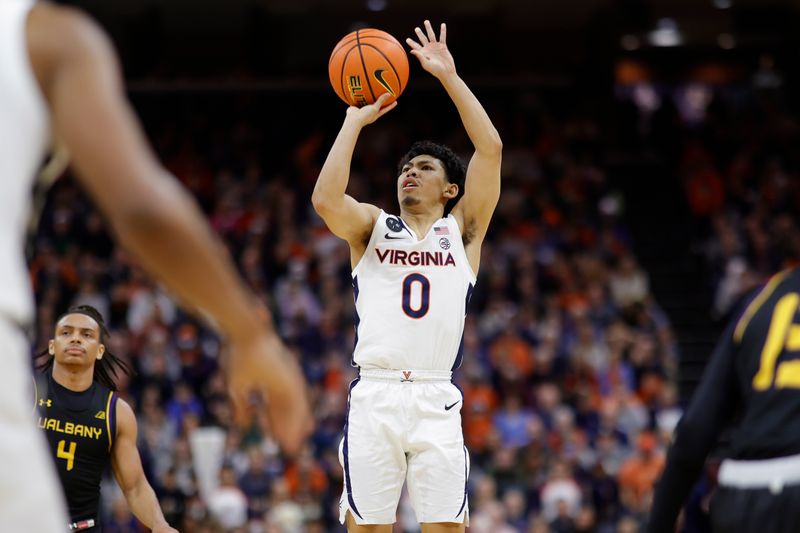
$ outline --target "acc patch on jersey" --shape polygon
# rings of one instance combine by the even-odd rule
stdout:
[[[403,223],[398,218],[392,217],[388,217],[386,220],[386,224],[388,229],[394,232],[398,232],[402,231],[403,227]]]

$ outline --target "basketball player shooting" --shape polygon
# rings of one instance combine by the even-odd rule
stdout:
[[[500,194],[501,139],[481,104],[459,76],[446,43],[446,26],[442,24],[438,39],[429,21],[424,22],[425,31],[415,28],[416,38],[406,40],[423,68],[439,80],[456,107],[475,150],[467,168],[450,148],[430,142],[415,143],[401,161],[396,185],[401,216],[390,215],[373,205],[359,202],[346,194],[353,151],[361,130],[394,108],[395,102],[381,109],[390,95],[384,93],[374,104],[348,108],[344,122],[323,166],[311,202],[332,232],[349,243],[356,308],[359,319],[353,359],[361,372],[351,385],[348,411],[340,457],[345,472],[339,519],[351,531],[391,532],[404,480],[423,532],[463,531],[468,522],[466,485],[470,461],[463,441],[460,414],[462,394],[451,381],[452,371],[460,365],[460,347],[466,309],[478,272],[481,245]]]

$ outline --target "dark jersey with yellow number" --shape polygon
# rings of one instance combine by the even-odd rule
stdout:
[[[688,409],[677,427],[675,441],[669,452],[666,469],[656,491],[649,528],[651,532],[670,531],[684,500],[702,468],[706,457],[716,444],[719,435],[737,413],[742,415],[731,437],[729,457],[741,460],[759,460],[800,454],[800,268],[779,272],[754,294],[740,315],[731,322],[717,345]]]
[[[117,396],[105,386],[95,382],[86,391],[74,392],[58,384],[50,372],[36,381],[36,400],[38,427],[46,433],[48,442],[67,501],[71,522],[76,523],[92,520],[95,525],[99,524],[99,503],[101,478],[109,463],[111,449],[116,431],[116,420],[115,411]]]

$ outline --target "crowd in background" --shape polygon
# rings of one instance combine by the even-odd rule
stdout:
[[[710,287],[713,291],[712,316],[719,321],[735,313],[742,298],[769,276],[800,257],[800,158],[796,149],[800,134],[800,124],[783,85],[782,76],[774,68],[770,57],[764,55],[761,59],[762,66],[753,79],[753,99],[746,105],[733,105],[729,99],[720,98],[709,107],[701,132],[687,138],[677,158],[680,174],[684,180],[687,202],[698,225],[696,251],[703,256],[708,267]]]
[[[186,103],[159,117],[153,101],[142,104],[149,134],[167,167],[194,193],[251,287],[269,306],[281,332],[310,382],[317,428],[299,458],[283,459],[254,398],[250,428],[233,428],[221,370],[222,344],[202,323],[187,315],[108,238],[104,222],[69,179],[55,186],[41,223],[30,267],[38,302],[37,348],[50,338],[55,318],[70,304],[91,304],[100,310],[111,327],[110,349],[130,362],[137,373],[119,383],[123,395],[133,406],[139,421],[139,445],[148,477],[156,489],[169,522],[183,532],[338,531],[338,504],[343,482],[338,453],[347,406],[348,385],[358,372],[350,364],[355,318],[347,244],[329,233],[310,205],[311,189],[343,112],[325,125],[281,134],[271,132],[284,122],[262,123],[241,109],[225,120],[199,118]],[[598,121],[527,96],[505,105],[490,99],[487,106],[504,140],[502,196],[483,247],[480,273],[464,330],[464,364],[454,375],[464,392],[463,427],[471,459],[469,490],[471,532],[636,532],[646,516],[671,434],[681,414],[675,381],[679,354],[669,319],[651,294],[647,274],[638,264],[619,192],[612,186],[602,155],[604,141]],[[710,230],[705,248],[717,277],[719,313],[724,313],[736,259],[743,261],[739,292],[749,271],[756,278],[771,267],[769,252],[781,235],[798,239],[795,223],[780,215],[790,199],[798,200],[798,179],[789,177],[786,161],[748,144],[749,131],[737,138],[722,122],[712,135],[684,143],[681,161],[691,208]],[[438,122],[427,108],[374,123],[358,144],[349,191],[354,197],[396,213],[396,163],[414,139],[425,138],[447,143],[467,159],[471,146],[452,115]],[[121,495],[110,482],[104,488],[107,532],[138,531]],[[214,427],[221,447],[219,464],[204,462],[193,437]],[[398,513],[398,530],[417,531],[416,520],[405,498]]]

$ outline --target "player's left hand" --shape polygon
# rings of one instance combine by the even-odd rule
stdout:
[[[438,40],[429,20],[424,21],[425,32],[419,27],[414,28],[419,42],[409,38],[406,39],[407,44],[411,47],[411,54],[418,58],[423,68],[430,73],[439,79],[456,72],[455,64],[453,58],[446,45],[446,24],[442,23]]]

